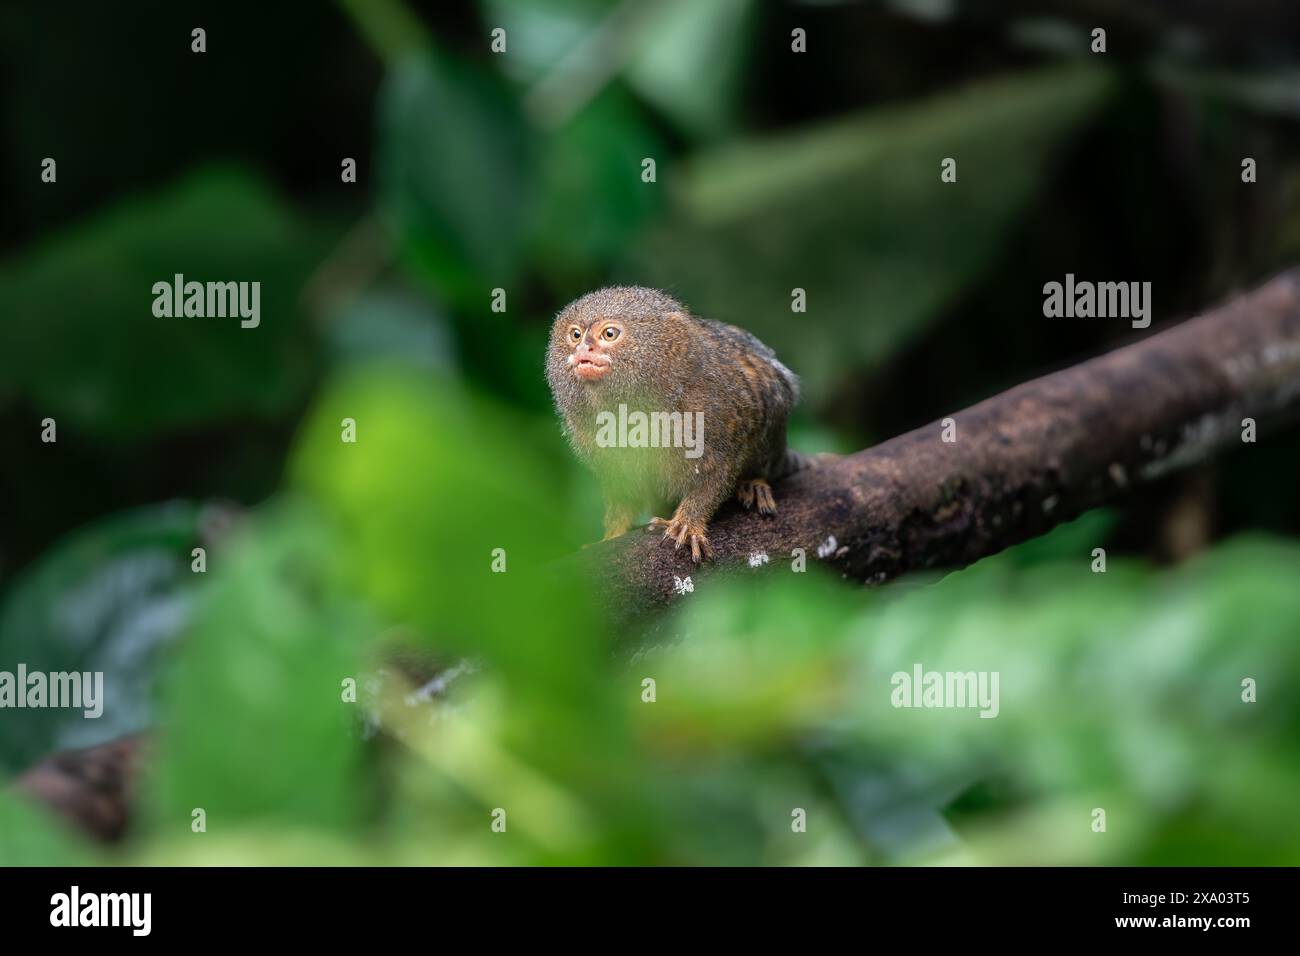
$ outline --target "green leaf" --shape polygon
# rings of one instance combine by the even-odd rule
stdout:
[[[750,46],[753,0],[714,0],[705,4],[694,0],[672,0],[659,6],[640,38],[635,56],[630,60],[625,75],[636,90],[697,137],[716,137],[726,132],[733,123],[735,101],[742,77],[746,51]]]
[[[482,0],[483,22],[506,29],[509,43],[509,53],[502,66],[518,80],[531,83],[554,68],[590,37],[603,18],[609,15],[612,6],[605,0]]]
[[[94,862],[92,855],[76,842],[58,822],[32,804],[25,795],[0,790],[0,866],[12,867],[19,866],[87,866]]]
[[[1070,521],[1062,523],[1045,534],[1012,547],[999,556],[999,560],[1018,564],[1029,565],[1078,560],[1092,561],[1092,549],[1106,545],[1107,536],[1118,521],[1118,515],[1112,509],[1096,508],[1083,513]]]
[[[87,719],[82,709],[7,709],[0,723],[0,769],[21,770],[51,751],[92,745],[142,729],[152,716],[152,683],[158,652],[179,634],[188,620],[192,593],[202,575],[191,573],[191,549],[200,543],[204,511],[196,503],[177,502],[140,509],[105,519],[75,533],[52,549],[13,582],[0,609],[0,669],[14,674],[20,662],[31,672],[103,672],[102,716]]]
[[[353,586],[387,616],[413,624],[441,642],[470,653],[497,653],[504,668],[561,670],[555,651],[567,644],[572,653],[587,640],[593,614],[574,614],[572,622],[540,612],[562,600],[554,588],[546,589],[535,577],[545,562],[578,544],[564,529],[555,502],[565,474],[539,451],[559,441],[549,420],[525,420],[515,411],[478,397],[456,383],[408,367],[377,365],[350,370],[324,393],[310,415],[294,451],[289,472],[293,487],[308,493],[339,528]],[[356,422],[355,443],[340,440],[344,418]],[[495,549],[503,549],[507,573],[493,573]]]
[[[272,419],[288,411],[306,390],[313,348],[297,306],[299,290],[324,248],[319,232],[300,223],[261,182],[245,173],[226,170],[199,173],[151,197],[128,201],[0,266],[0,310],[8,317],[0,326],[0,379],[24,397],[38,413],[114,436],[130,437],[191,427],[243,414]],[[153,284],[172,281],[178,273],[187,281],[260,282],[260,326],[241,329],[239,317],[155,317]]]
[[[508,31],[509,53],[501,65],[516,79],[529,84],[530,107],[544,123],[582,110],[620,80],[694,138],[716,138],[727,134],[734,122],[735,107],[753,31],[755,5],[752,0],[666,0],[646,4],[608,3],[597,0],[485,0],[485,21]]]
[[[404,257],[446,297],[457,303],[485,308],[492,287],[508,287],[518,267],[535,188],[534,142],[510,90],[498,76],[445,53],[407,58],[391,70],[380,93],[377,154],[380,202],[401,241]]]
[[[594,270],[615,258],[628,242],[663,205],[663,190],[640,180],[640,165],[643,157],[663,155],[663,144],[630,99],[618,90],[609,90],[545,140],[542,200],[533,243],[552,285],[571,289],[579,284],[584,270]]]
[[[648,753],[671,752],[675,777],[686,778],[724,753],[733,768],[763,758],[767,781],[780,759],[832,779],[844,813],[853,819],[866,849],[914,862],[938,851],[976,863],[1187,862],[1181,839],[1199,850],[1201,863],[1291,862],[1300,854],[1300,829],[1282,796],[1295,781],[1300,658],[1294,638],[1300,614],[1300,552],[1292,542],[1242,538],[1227,542],[1190,564],[1162,573],[1114,556],[1106,573],[1092,573],[1087,552],[1032,566],[1010,551],[927,585],[858,594],[811,575],[771,572],[760,587],[738,580],[704,587],[681,604],[682,644],[640,661],[634,673],[655,675],[661,697],[652,708],[629,696],[627,708]],[[894,675],[910,676],[918,665],[926,672],[998,674],[996,718],[979,717],[982,707],[898,707]],[[749,787],[736,769],[718,781],[717,805],[741,813]],[[1093,806],[1107,807],[1118,838],[1109,842],[1081,839]],[[951,809],[960,817],[962,844],[944,848],[945,829],[930,811]],[[1258,682],[1258,701],[1243,700],[1244,679]]]
[[[698,157],[678,183],[679,210],[631,256],[627,268],[642,282],[672,289],[702,315],[740,324],[764,338],[801,377],[813,403],[830,394],[842,376],[870,368],[904,345],[994,261],[1002,242],[1046,179],[1054,149],[1095,110],[1111,86],[1107,73],[1071,67],[1013,76],[920,104],[892,108],[721,148]],[[941,161],[949,156],[957,161],[957,183],[940,182]],[[794,288],[807,290],[807,315],[790,313]]]
[[[346,828],[357,821],[366,789],[359,764],[361,715],[344,694],[345,679],[361,680],[357,662],[362,641],[376,633],[371,614],[351,597],[348,582],[338,575],[338,542],[312,511],[285,503],[255,515],[246,534],[231,543],[196,604],[193,622],[164,679],[158,765],[151,785],[148,820],[161,834],[189,834],[194,808],[204,809],[208,831],[227,832],[232,825],[278,821],[309,827]]]

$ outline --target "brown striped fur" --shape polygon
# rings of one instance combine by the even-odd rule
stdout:
[[[696,559],[709,553],[705,527],[722,503],[735,492],[746,507],[756,504],[764,514],[776,509],[767,483],[811,463],[786,447],[787,418],[799,395],[798,378],[776,359],[775,353],[749,332],[728,324],[696,318],[678,302],[662,292],[640,287],[609,287],[587,294],[563,308],[555,320],[546,361],[547,378],[566,434],[578,455],[597,474],[606,498],[605,530],[607,538],[627,531],[645,510],[674,506],[673,520],[653,519],[678,546],[688,542]],[[703,450],[700,458],[687,458],[681,448],[609,448],[596,445],[598,413],[617,413],[619,404],[646,412],[703,413]],[[608,372],[596,381],[575,374],[571,358],[580,344],[586,353],[608,362]],[[619,328],[616,340],[605,342],[601,332],[607,324]]]

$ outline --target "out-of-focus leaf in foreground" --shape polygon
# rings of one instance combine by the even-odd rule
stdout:
[[[263,509],[250,529],[209,568],[210,583],[200,596],[192,624],[163,682],[160,754],[149,803],[148,825],[163,838],[190,838],[194,809],[205,811],[207,832],[228,832],[232,826],[286,823],[295,826],[341,828],[357,823],[368,786],[360,767],[359,717],[354,704],[345,701],[344,680],[358,680],[362,643],[376,631],[372,614],[351,596],[337,559],[339,543],[309,507],[283,502]]]
[[[611,679],[608,635],[602,628],[606,597],[599,571],[577,579],[559,577],[550,562],[576,544],[561,522],[556,490],[566,483],[565,469],[539,450],[558,441],[550,421],[533,422],[445,380],[394,365],[357,371],[337,382],[315,408],[295,451],[291,475],[338,530],[340,560],[350,586],[417,643],[445,655],[466,655],[483,662],[483,676],[454,717],[428,725],[398,706],[384,719],[420,757],[404,774],[406,799],[395,808],[402,826],[429,833],[430,852],[440,862],[487,854],[504,861],[537,852],[546,860],[577,862],[614,858],[608,842],[646,841],[657,831],[639,829],[635,818],[654,814],[636,775],[617,683]],[[505,806],[526,843],[493,840],[487,812]],[[339,440],[344,418],[356,422],[356,443]]]
[[[141,860],[219,863],[277,823],[286,823],[265,860],[431,863],[1031,863],[1294,862],[1300,858],[1300,831],[1287,800],[1297,781],[1299,549],[1267,539],[1235,539],[1182,568],[1161,572],[1118,557],[1094,575],[1083,529],[1099,529],[1098,518],[1077,523],[1028,554],[1008,553],[947,576],[863,593],[822,575],[768,567],[763,581],[726,580],[684,596],[675,615],[682,640],[625,658],[610,658],[597,611],[601,576],[561,581],[528,570],[545,548],[519,535],[544,535],[549,518],[528,515],[529,495],[506,488],[498,465],[512,461],[511,480],[545,476],[541,460],[505,441],[511,430],[487,405],[442,382],[376,369],[341,381],[323,401],[298,448],[295,481],[308,498],[266,510],[217,576],[171,685],[158,809]],[[338,703],[338,674],[354,672],[353,649],[394,625],[436,648],[483,661],[469,685],[429,711],[393,695],[379,701],[383,726],[403,744],[382,776],[359,764],[349,706]],[[957,708],[896,707],[898,676],[923,671],[998,675],[997,696]],[[508,531],[509,571],[493,574],[486,539]],[[456,498],[467,482],[491,489],[509,524],[493,525],[486,496]],[[338,828],[365,806],[380,813],[346,845]],[[358,443],[339,443],[335,421],[345,406],[357,414]],[[207,808],[211,845],[185,831],[192,807]],[[1245,678],[1259,682],[1258,702],[1242,700]],[[1107,811],[1107,832],[1092,832],[1095,808]],[[428,509],[450,492],[460,509]],[[502,834],[490,826],[498,810],[509,824]],[[806,833],[790,825],[803,812]]]
[[[86,847],[65,830],[62,824],[42,810],[30,804],[25,796],[0,790],[0,866],[85,866],[93,862],[93,856]]]
[[[358,591],[396,620],[408,622],[446,646],[470,653],[493,653],[508,668],[514,662],[545,665],[547,641],[580,641],[592,647],[591,622],[596,618],[575,605],[570,619],[560,620],[548,612],[562,610],[564,598],[537,576],[544,562],[577,546],[560,521],[554,499],[567,478],[542,450],[558,441],[549,421],[534,421],[477,396],[453,382],[402,365],[378,365],[345,375],[321,398],[303,430],[290,469],[293,485],[310,493],[345,535],[347,566]],[[355,423],[355,442],[341,441],[345,419]]]
[[[1300,827],[1284,798],[1300,780],[1295,741],[1300,665],[1298,637],[1300,550],[1278,542],[1245,539],[1231,542],[1186,567],[1162,575],[1116,560],[1105,574],[1092,574],[1086,551],[1073,560],[1031,566],[1012,556],[990,559],[931,586],[864,596],[829,592],[809,601],[814,583],[780,576],[764,589],[693,595],[690,636],[655,662],[662,702],[644,713],[652,740],[672,740],[686,758],[702,764],[708,754],[756,752],[805,759],[837,794],[846,818],[889,819],[895,808],[908,810],[891,824],[898,830],[913,828],[920,798],[963,839],[940,847],[946,859],[992,863],[1081,863],[1191,861],[1178,845],[1195,846],[1203,864],[1300,861]],[[937,709],[895,707],[895,674],[910,675],[922,671],[998,674],[999,692],[992,719],[980,718],[980,707]],[[867,848],[907,860],[927,848],[892,839],[895,834],[858,827]],[[1109,831],[1124,837],[1109,841],[1089,829],[1095,807],[1107,809]],[[1003,795],[974,814],[965,810],[967,794],[983,791]],[[1250,677],[1262,688],[1258,703],[1243,702],[1243,681]]]

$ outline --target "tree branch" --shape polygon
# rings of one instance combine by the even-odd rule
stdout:
[[[637,531],[583,552],[607,569],[622,597],[621,612],[629,615],[669,603],[689,575],[692,586],[717,574],[744,573],[765,554],[773,565],[789,563],[794,549],[804,549],[809,563],[823,561],[848,578],[875,584],[909,571],[939,566],[960,566],[1037,535],[1139,483],[1203,460],[1225,445],[1242,444],[1242,419],[1255,418],[1260,439],[1300,411],[1300,270],[1293,270],[1199,317],[1105,355],[1026,383],[953,415],[955,442],[942,441],[943,423],[936,422],[790,478],[776,486],[779,512],[766,519],[726,505],[709,527],[715,562],[698,568],[656,535]]]
[[[143,735],[132,735],[87,748],[57,752],[45,758],[14,781],[13,790],[28,797],[60,815],[66,822],[103,841],[110,842],[120,839],[127,828],[146,743]]]

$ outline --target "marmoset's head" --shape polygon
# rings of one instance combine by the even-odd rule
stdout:
[[[663,373],[685,351],[686,327],[693,323],[680,303],[663,293],[643,287],[609,287],[587,294],[562,309],[554,322],[547,360],[547,375],[553,391],[569,391],[574,383],[607,391],[641,390],[652,391],[662,384]]]

